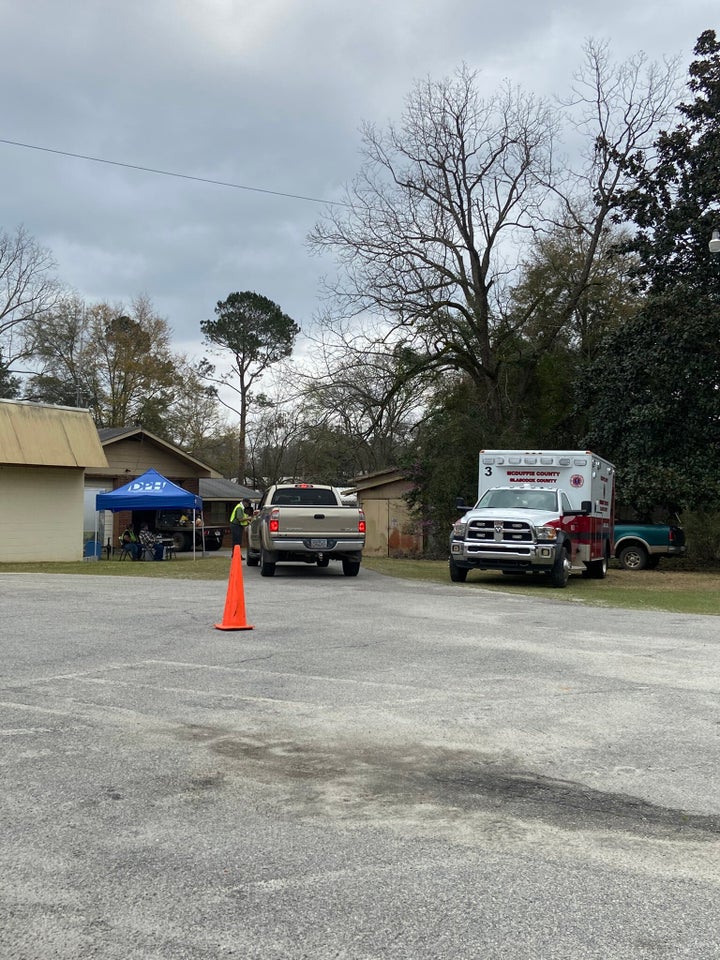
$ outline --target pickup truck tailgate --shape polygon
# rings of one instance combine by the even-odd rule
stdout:
[[[358,512],[356,508],[332,507],[319,507],[315,508],[287,506],[283,506],[281,511],[280,528],[276,536],[291,536],[297,538],[311,538],[344,535],[358,535]]]

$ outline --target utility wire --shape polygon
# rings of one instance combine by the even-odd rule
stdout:
[[[262,188],[206,178],[139,165],[65,151],[57,149],[0,138],[0,143],[57,155],[120,167],[170,177],[264,194],[335,206],[348,206],[345,202],[324,200],[318,198],[271,190]]]

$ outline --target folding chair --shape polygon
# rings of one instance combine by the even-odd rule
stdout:
[[[118,556],[118,560],[122,561],[128,558],[133,559],[133,545],[129,543],[123,542],[121,538],[120,543],[120,551]]]

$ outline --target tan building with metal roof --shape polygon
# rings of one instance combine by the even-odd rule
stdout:
[[[61,561],[80,560],[83,555],[84,477],[86,469],[102,470],[107,468],[107,461],[89,410],[10,400],[0,400],[0,508],[3,514],[3,535],[0,539],[0,562],[21,561]]]

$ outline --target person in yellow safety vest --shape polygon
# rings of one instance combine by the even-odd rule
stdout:
[[[231,513],[230,517],[230,521],[232,537],[232,546],[238,545],[242,547],[247,545],[247,535],[245,532],[251,522],[253,514],[253,509],[251,501],[245,497],[241,502],[237,504]]]
[[[243,535],[246,524],[247,525],[245,509],[243,503],[239,502],[233,509],[230,515],[230,523],[232,539],[232,547],[238,546],[242,547]]]
[[[128,525],[121,536],[121,540],[122,548],[130,554],[132,560],[139,560],[142,552],[140,543],[137,536],[134,531],[132,525]]]

